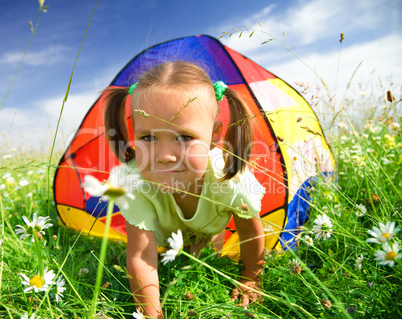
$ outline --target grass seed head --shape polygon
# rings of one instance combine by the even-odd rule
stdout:
[[[38,231],[34,228],[32,229],[34,230],[39,241],[42,241],[43,239],[43,235]]]
[[[290,261],[290,270],[291,274],[295,275],[299,275],[301,273],[302,269],[299,262],[295,259],[294,259]]]
[[[291,273],[297,275],[299,275],[300,274],[302,270],[300,266],[295,266],[297,265],[291,267]]]
[[[185,294],[185,299],[188,300],[192,300],[194,299],[194,295],[189,291],[188,290]]]
[[[371,193],[371,197],[370,195],[372,201],[375,206],[377,206],[381,201],[377,194]],[[370,198],[366,198],[365,200],[365,204],[368,208],[369,206],[370,208],[371,204]]]
[[[254,318],[255,316],[256,315],[250,312],[247,311],[244,313],[246,317],[250,318]]]
[[[387,92],[387,100],[392,103],[395,99],[395,97],[393,96],[391,91],[389,89]]]
[[[193,317],[197,315],[196,311],[194,310],[188,310],[187,313],[188,318],[189,317]]]
[[[320,299],[320,302],[324,308],[329,309],[331,308],[332,304],[330,300],[326,299],[322,299],[321,301]]]
[[[134,109],[133,112],[145,118],[149,117],[150,115],[143,110],[139,109]]]

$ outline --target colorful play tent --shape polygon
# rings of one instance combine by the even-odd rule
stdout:
[[[165,42],[146,49],[133,58],[120,72],[111,83],[109,87],[118,87],[129,86],[136,82],[141,73],[162,62],[178,60],[193,61],[204,68],[213,82],[222,81],[240,94],[254,115],[255,141],[252,150],[251,168],[259,181],[266,189],[260,214],[267,232],[266,241],[266,248],[270,250],[282,246],[292,245],[295,230],[307,220],[309,211],[309,188],[312,181],[318,174],[329,176],[333,175],[335,163],[316,116],[304,98],[295,90],[279,78],[239,53],[221,44],[217,39],[207,36],[192,36]],[[101,180],[108,179],[110,169],[120,163],[107,145],[104,132],[104,98],[102,94],[88,111],[73,139],[61,159],[54,180],[54,193],[57,210],[61,220],[67,227],[95,235],[103,235],[106,211],[105,207],[106,203],[92,198],[83,190],[82,183],[85,175],[90,174]],[[125,222],[115,205],[109,237],[126,241]],[[227,227],[224,254],[236,253],[239,248],[237,235],[233,221]],[[219,119],[227,127],[229,110],[227,102],[224,98],[220,103],[221,109]],[[128,127],[132,128],[129,100],[126,111]],[[132,129],[129,139],[133,140]]]

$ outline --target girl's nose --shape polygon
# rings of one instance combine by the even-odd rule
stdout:
[[[160,142],[155,151],[156,151],[156,160],[161,163],[177,162],[178,156],[174,146],[169,143]]]

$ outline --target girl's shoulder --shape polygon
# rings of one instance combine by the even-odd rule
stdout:
[[[247,166],[243,172],[239,172],[236,176],[229,180],[223,181],[221,179],[224,175],[223,171],[224,163],[221,149],[216,148],[210,152],[210,168],[207,179],[208,184],[207,189],[209,193],[208,195],[221,202],[222,202],[223,206],[229,206],[234,208],[233,212],[242,217],[248,218],[253,217],[261,210],[261,201],[266,191]],[[245,212],[244,207],[249,207],[249,211]]]
[[[215,181],[219,183],[228,184],[233,188],[241,190],[242,189],[248,193],[258,193],[265,192],[265,188],[262,186],[247,166],[244,171],[239,173],[235,175],[232,179],[224,181],[221,180],[224,175],[223,171],[224,165],[222,150],[217,148],[215,148],[210,151],[210,155],[209,176],[208,181]]]

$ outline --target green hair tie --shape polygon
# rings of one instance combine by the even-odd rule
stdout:
[[[137,82],[131,86],[128,91],[128,94],[131,95],[132,95],[133,91],[137,85],[139,83]]]
[[[227,89],[227,86],[224,82],[220,81],[219,81],[214,84],[215,92],[215,94],[217,101],[221,101],[222,100],[226,89]]]

